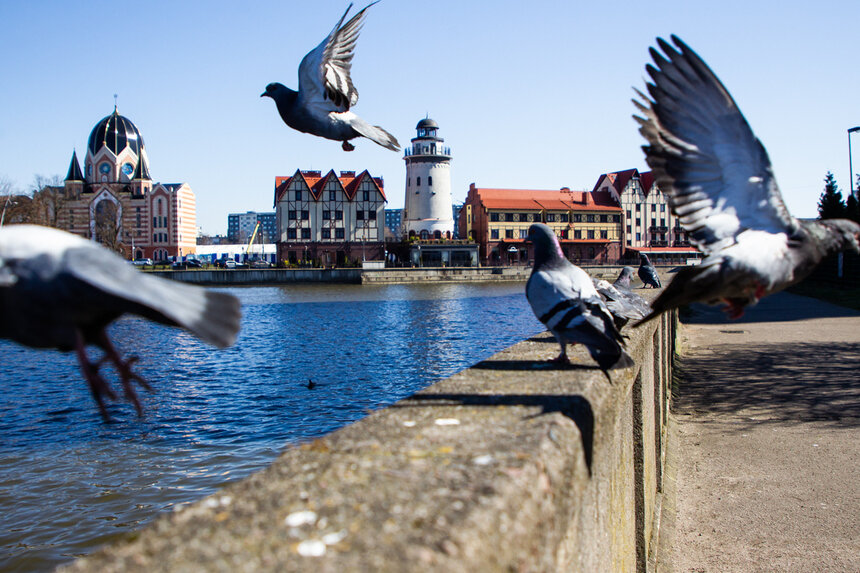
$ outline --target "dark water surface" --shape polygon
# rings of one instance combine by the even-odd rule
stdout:
[[[155,394],[140,393],[146,416],[139,420],[130,405],[123,402],[108,406],[115,423],[103,424],[72,352],[34,351],[0,340],[0,571],[37,571],[50,569],[146,523],[158,513],[195,500],[270,463],[287,444],[325,434],[365,416],[368,410],[384,407],[542,330],[526,303],[522,285],[481,285],[313,286],[221,289],[237,295],[243,302],[242,332],[235,347],[219,352],[183,332],[134,318],[123,319],[111,327],[111,336],[123,355],[139,354],[138,371],[154,385]],[[309,378],[318,384],[312,391],[305,387]]]

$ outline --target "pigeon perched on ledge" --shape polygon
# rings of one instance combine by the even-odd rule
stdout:
[[[116,395],[98,370],[107,362],[113,364],[120,378],[125,396],[141,415],[142,408],[131,382],[136,382],[149,391],[149,384],[131,369],[137,357],[123,360],[107,336],[106,326],[127,312],[164,324],[182,327],[201,339],[219,348],[227,347],[235,341],[240,325],[240,303],[234,296],[151,276],[138,271],[118,255],[94,242],[60,230],[32,225],[12,225],[0,228],[0,336],[33,348],[56,348],[62,351],[75,350],[83,374],[104,419],[109,420],[103,396],[116,400]],[[85,347],[91,343],[104,351],[104,357],[94,362],[88,358]]]
[[[660,279],[655,267],[651,263],[648,257],[645,253],[640,253],[640,266],[638,270],[638,276],[643,282],[643,288],[650,286],[653,288],[661,288],[661,284]]]
[[[688,233],[692,243],[706,255],[699,266],[684,267],[651,306],[653,311],[644,322],[667,310],[693,302],[725,303],[729,318],[738,319],[746,307],[805,278],[826,255],[842,250],[860,251],[860,224],[844,219],[801,221],[789,214],[776,183],[765,147],[756,137],[728,91],[701,58],[678,38],[672,35],[674,47],[662,39],[657,40],[663,55],[651,47],[654,64],[646,68],[653,82],[646,85],[650,98],[636,90],[642,101],[633,100],[643,117],[634,116],[648,145],[643,146],[646,159],[680,223]]]
[[[388,149],[397,151],[401,148],[395,137],[380,127],[371,125],[349,110],[358,102],[358,93],[350,77],[351,65],[357,40],[368,9],[377,2],[373,2],[352,17],[345,25],[340,26],[352,6],[351,3],[328,37],[304,57],[299,68],[299,88],[297,92],[277,82],[268,84],[261,97],[271,97],[275,102],[280,116],[287,125],[299,131],[342,142],[342,148],[346,151],[352,151],[355,147],[348,140],[363,136]]]
[[[554,362],[569,363],[566,348],[568,343],[583,343],[606,376],[608,370],[633,366],[633,361],[623,348],[624,340],[615,325],[612,315],[599,295],[587,273],[564,258],[557,238],[550,228],[543,224],[533,224],[529,229],[528,239],[535,244],[535,263],[526,286],[526,296],[535,315],[553,334],[561,346],[561,352]]]
[[[626,289],[624,284],[630,285],[631,267],[625,267],[612,285],[607,281],[594,278],[592,281],[597,291],[603,299],[615,322],[616,326],[619,330],[626,325],[629,320],[640,320],[649,314],[651,310],[649,303],[644,298],[629,290],[629,285]]]
[[[629,290],[631,289],[631,280],[633,276],[633,268],[625,265],[622,269],[617,279],[613,283],[614,286],[623,288]]]

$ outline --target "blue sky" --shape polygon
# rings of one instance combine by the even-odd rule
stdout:
[[[470,183],[483,187],[591,189],[600,173],[634,167],[646,169],[630,102],[633,86],[642,87],[648,51],[656,36],[678,35],[699,52],[726,85],[770,154],[778,181],[791,211],[798,217],[814,216],[826,171],[832,170],[844,192],[849,187],[847,129],[860,124],[860,2],[838,1],[605,2],[435,0],[431,2],[384,0],[370,9],[353,61],[353,79],[361,95],[354,112],[392,132],[405,145],[414,135],[415,124],[427,114],[440,124],[440,135],[453,150],[452,185],[455,201],[463,201]],[[36,174],[64,177],[74,148],[82,159],[92,125],[113,111],[113,94],[119,94],[119,111],[138,126],[146,144],[153,179],[163,182],[188,182],[198,197],[198,225],[207,233],[225,233],[227,213],[271,209],[274,178],[301,169],[367,170],[384,178],[389,208],[402,207],[405,171],[402,155],[358,139],[356,152],[344,153],[336,143],[292,131],[282,123],[271,100],[259,97],[268,82],[277,81],[296,88],[298,62],[329,33],[348,3],[342,0],[235,2],[154,1],[138,3],[1,0],[0,15],[4,32],[0,37],[0,176],[27,190]],[[860,134],[853,137],[855,173],[860,171]]]

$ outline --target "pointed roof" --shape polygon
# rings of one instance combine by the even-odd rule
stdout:
[[[320,201],[323,197],[323,191],[327,183],[332,180],[337,181],[349,201],[353,200],[360,185],[365,180],[370,180],[381,194],[383,199],[387,202],[384,191],[384,185],[382,177],[372,177],[366,169],[357,175],[352,171],[341,171],[339,176],[333,169],[324,175],[319,171],[307,171],[297,170],[293,176],[275,176],[275,206],[280,201],[290,184],[297,179],[303,181],[310,192],[314,201]]]
[[[73,154],[65,181],[76,182],[84,182],[84,177],[77,158],[75,149],[73,150]]]
[[[132,177],[132,180],[150,180],[151,182],[151,177],[149,173],[148,168],[145,161],[143,157],[141,157],[137,164],[135,171]]]

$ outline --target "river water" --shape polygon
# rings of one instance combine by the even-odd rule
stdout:
[[[155,393],[140,392],[145,414],[140,420],[127,402],[108,406],[115,423],[103,424],[73,354],[27,349],[4,340],[0,342],[0,571],[43,571],[81,555],[144,524],[160,513],[208,495],[230,482],[268,465],[286,445],[322,435],[364,417],[368,411],[384,407],[542,330],[525,301],[522,284],[370,286],[334,285],[220,289],[240,297],[243,307],[242,331],[235,346],[219,352],[184,332],[135,318],[123,318],[112,326],[109,334],[123,355],[140,355],[137,371],[153,384]],[[318,385],[311,390],[306,387],[310,378]]]

